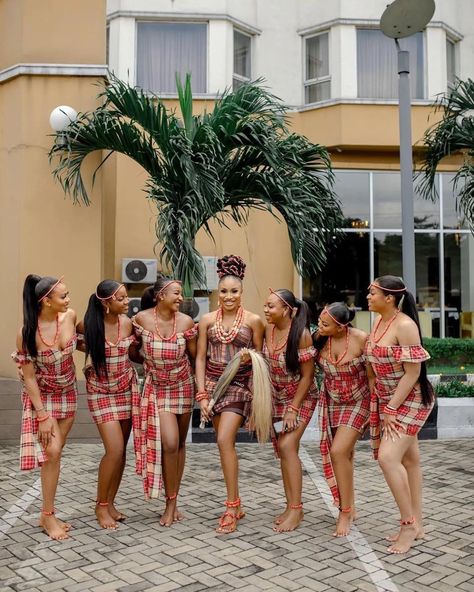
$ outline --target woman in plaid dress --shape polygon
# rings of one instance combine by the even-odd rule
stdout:
[[[40,525],[52,540],[62,540],[68,538],[69,525],[56,518],[54,504],[59,477],[62,450],[73,422],[77,404],[77,391],[73,353],[76,346],[76,335],[75,331],[76,317],[75,312],[69,308],[69,293],[62,279],[27,275],[23,291],[24,324],[17,338],[17,351],[11,355],[19,367],[22,384],[22,416],[20,454],[20,469],[25,470],[41,467],[42,505]]]
[[[227,491],[226,509],[220,519],[217,532],[225,534],[235,531],[238,522],[245,514],[241,508],[238,483],[238,460],[235,445],[238,430],[249,416],[252,398],[251,385],[251,365],[249,356],[244,354],[247,348],[254,348],[258,351],[262,350],[264,326],[259,316],[243,309],[241,304],[242,294],[242,282],[245,271],[245,264],[239,256],[230,255],[219,259],[217,271],[220,278],[218,289],[219,307],[217,311],[203,315],[199,324],[198,351],[196,361],[196,374],[197,392],[196,399],[200,402],[202,418],[206,421],[212,420],[216,432],[222,468]],[[237,374],[226,391],[219,399],[210,413],[207,406],[219,378],[229,362],[238,351],[242,351],[242,364]]]
[[[421,332],[414,297],[406,288],[402,279],[394,276],[381,276],[369,286],[368,300],[369,310],[380,314],[369,337],[366,348],[366,354],[371,366],[371,380],[373,384],[371,399],[370,430],[373,449],[399,509],[401,518],[399,532],[388,539],[393,543],[387,550],[392,553],[404,553],[409,550],[414,540],[423,537],[422,510],[422,478],[417,435],[429,415],[434,404],[433,390],[428,380],[425,362],[430,356],[422,346]]]
[[[319,403],[320,449],[322,457],[324,474],[333,496],[335,505],[339,506],[339,515],[333,535],[337,537],[348,536],[352,522],[355,516],[354,493],[354,456],[355,444],[364,432],[369,422],[370,408],[370,395],[364,350],[368,334],[350,326],[355,313],[344,304],[336,302],[326,306],[319,317],[318,331],[315,337],[315,346],[318,351],[317,362],[322,373],[322,380]]]
[[[135,358],[137,341],[134,335],[131,321],[127,316],[129,299],[124,285],[113,280],[103,280],[97,287],[95,293],[90,296],[88,307],[83,322],[78,323],[79,349],[86,352],[86,359],[90,356],[90,363],[84,368],[89,409],[99,431],[105,451],[100,463],[98,473],[97,498],[95,512],[99,525],[106,529],[115,529],[125,516],[115,508],[114,502],[122,477],[126,460],[126,448],[131,429],[131,416],[132,396],[138,396],[138,378],[129,357],[129,351],[135,349]]]
[[[133,321],[135,331],[142,343],[142,354],[144,358],[145,380],[141,397],[133,405],[133,421],[136,457],[136,472],[142,476],[146,498],[155,498],[159,496],[164,482],[166,508],[160,520],[160,525],[170,527],[175,520],[181,520],[182,516],[177,507],[177,498],[185,464],[185,443],[194,402],[194,380],[190,360],[195,359],[197,334],[193,320],[178,310],[183,300],[181,282],[161,276],[141,301],[151,300],[152,307],[138,313]]]
[[[281,468],[287,505],[285,511],[276,518],[274,528],[275,532],[285,532],[295,530],[303,519],[302,486],[302,470],[298,452],[301,438],[314,412],[317,401],[317,391],[314,381],[314,357],[315,353],[310,334],[308,308],[306,303],[297,299],[291,291],[284,289],[271,290],[264,307],[265,316],[268,323],[265,332],[264,354],[269,364],[271,381],[273,386],[273,417],[274,427],[279,421],[281,425],[280,431],[275,427],[275,447],[281,463]]]

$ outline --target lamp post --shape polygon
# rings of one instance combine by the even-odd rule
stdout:
[[[402,264],[405,283],[410,292],[416,295],[415,235],[414,231],[413,176],[411,124],[411,102],[409,68],[409,52],[401,49],[398,40],[412,35],[424,29],[433,16],[435,8],[434,0],[397,0],[388,5],[381,18],[380,25],[382,32],[387,36],[394,39],[398,52],[398,66],[399,82],[398,87],[399,103],[400,159],[402,228]]]

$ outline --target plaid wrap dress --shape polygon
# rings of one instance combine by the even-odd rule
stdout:
[[[420,344],[403,346],[398,345],[380,346],[372,341],[369,336],[366,346],[366,356],[372,367],[376,377],[374,391],[371,395],[370,410],[370,428],[371,442],[374,458],[377,459],[381,440],[381,418],[384,406],[388,404],[400,380],[404,374],[403,363],[419,363],[429,359],[430,355]],[[418,382],[410,392],[405,400],[398,408],[397,420],[403,425],[406,434],[413,436],[417,435],[427,419],[434,405],[434,399],[428,407],[423,405],[420,387]]]
[[[74,417],[77,407],[77,387],[73,355],[77,342],[77,336],[73,335],[69,340],[63,350],[49,349],[39,352],[34,359],[27,352],[17,351],[12,354],[13,361],[20,367],[29,363],[33,363],[37,382],[41,395],[43,407],[55,419],[64,419]],[[22,383],[22,413],[20,451],[20,470],[30,470],[39,467],[48,460],[45,450],[38,440],[38,426],[37,415],[23,381],[22,373],[20,372]]]
[[[218,339],[214,324],[207,330],[208,346],[205,376],[205,388],[208,394],[212,396],[218,380],[229,362],[240,349],[253,347],[253,332],[251,328],[245,325],[241,326],[234,340],[230,343],[224,343]],[[243,404],[243,416],[247,418],[250,412],[252,398],[251,383],[251,374],[252,364],[249,362],[241,365],[236,375],[225,392],[218,400],[213,408],[215,414],[221,413],[226,407],[232,409],[234,404]]]
[[[186,341],[195,338],[197,334],[196,327],[177,334],[170,340],[162,340],[154,333],[143,328],[132,319],[135,332],[141,336],[144,360],[145,378],[141,395],[133,398],[132,407],[132,419],[136,460],[136,473],[142,477],[145,496],[147,498],[158,498],[163,488],[162,474],[161,441],[159,418],[160,412],[168,412],[178,415],[191,412],[194,405],[195,384],[191,366],[186,350]]]
[[[86,389],[88,393],[88,406],[93,419],[96,424],[130,419],[132,414],[132,397],[139,397],[138,377],[129,357],[129,346],[137,342],[135,335],[121,339],[117,344],[112,344],[106,341],[105,345],[106,367],[107,373],[98,377],[92,364],[87,365],[83,370],[86,380]]]
[[[336,505],[339,503],[339,493],[331,460],[330,451],[333,440],[332,430],[340,426],[347,426],[363,434],[369,422],[370,412],[370,392],[366,368],[366,358],[362,355],[340,365],[335,365],[319,355],[316,360],[323,376],[320,391],[319,408],[320,450],[322,456],[323,472]]]

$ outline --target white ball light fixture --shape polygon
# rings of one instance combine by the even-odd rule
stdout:
[[[49,122],[53,130],[57,132],[61,132],[65,130],[77,117],[77,111],[71,107],[66,105],[56,107],[50,114]]]

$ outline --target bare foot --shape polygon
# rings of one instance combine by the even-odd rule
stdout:
[[[304,514],[302,509],[288,509],[288,514],[285,520],[279,524],[276,524],[273,529],[276,532],[287,532],[295,530],[301,522],[303,518]]]
[[[174,517],[174,521],[180,521],[184,519],[184,515],[176,508],[175,507]]]
[[[288,507],[282,513],[275,518],[273,522],[277,525],[282,523],[288,516],[290,511]]]
[[[66,522],[63,521],[57,518],[58,523],[60,524],[63,529],[67,532],[70,530],[71,530],[72,526],[70,523]]]
[[[425,535],[423,527],[416,527],[416,533],[415,540],[419,540],[423,539]],[[398,539],[400,534],[400,530],[399,532],[391,534],[386,537],[386,540],[390,542],[396,542]]]
[[[340,512],[337,520],[336,529],[333,533],[333,537],[344,537],[349,534],[353,519],[353,512]]]
[[[417,528],[413,523],[408,525],[403,525],[401,526],[398,538],[390,547],[388,547],[387,551],[394,554],[401,554],[406,553],[410,549],[412,544],[416,538]]]
[[[127,516],[121,512],[116,509],[113,502],[109,502],[109,513],[112,518],[116,521],[121,522],[125,520]]]
[[[53,515],[47,516],[42,514],[40,518],[40,526],[52,540],[64,540],[69,538],[67,532],[63,526],[64,523],[60,521]]]
[[[114,530],[118,528],[118,525],[114,519],[109,512],[109,506],[101,506],[97,503],[95,510],[96,517],[99,524],[102,528],[110,530]]]
[[[160,522],[159,522],[161,526],[169,527],[173,524],[176,508],[176,498],[172,499],[166,499],[166,507],[164,512],[161,517]]]

